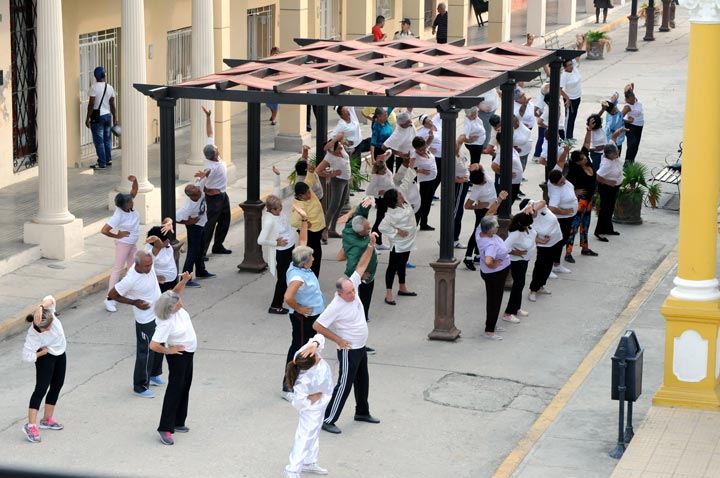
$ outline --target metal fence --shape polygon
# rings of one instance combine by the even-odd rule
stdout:
[[[171,31],[167,33],[167,81],[168,85],[174,85],[191,79],[191,39],[192,31],[191,27]],[[190,99],[181,99],[177,104],[175,110],[175,128],[179,128],[190,124]]]
[[[247,39],[248,59],[255,60],[269,56],[273,43],[274,5],[262,7],[247,10],[248,20],[248,34]]]

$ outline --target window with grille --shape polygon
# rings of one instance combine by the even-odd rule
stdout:
[[[274,9],[273,5],[257,8],[247,10],[248,20],[248,40],[247,44],[248,52],[248,59],[254,60],[264,58],[270,55],[270,51],[273,45]]]
[[[376,15],[385,17],[387,19],[394,18],[394,0],[376,0]]]
[[[191,38],[192,30],[190,26],[185,28],[167,32],[167,77],[168,85],[175,85],[191,79]],[[184,126],[189,125],[191,121],[190,114],[190,99],[182,98],[177,103],[175,114],[175,127],[178,128]]]
[[[424,0],[424,24],[425,28],[432,28],[433,21],[435,8],[435,0]]]
[[[36,0],[10,0],[10,9],[11,55],[12,67],[12,100],[13,122],[13,172],[17,173],[37,166],[37,107],[36,84]]]

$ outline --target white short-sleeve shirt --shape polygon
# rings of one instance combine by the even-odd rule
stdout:
[[[483,146],[486,136],[484,125],[482,121],[479,116],[472,120],[467,117],[464,118],[464,133],[466,137],[466,144],[474,145],[478,145]],[[477,137],[476,141],[468,141],[472,137]]]
[[[115,98],[115,89],[109,84],[105,82],[96,82],[90,87],[89,96],[95,98],[94,109],[97,109],[98,104],[100,104],[100,115],[111,114],[110,107],[110,98]],[[103,98],[103,93],[106,83],[107,85],[107,89]],[[99,103],[102,98],[102,104]]]
[[[137,323],[142,324],[149,323],[156,319],[153,307],[161,293],[154,267],[148,273],[142,274],[137,272],[135,266],[129,268],[125,277],[115,285],[115,290],[122,296],[128,299],[136,300],[138,299],[146,302],[151,305],[147,310],[143,310],[133,306],[134,317]]]
[[[417,181],[419,182],[434,181],[437,177],[437,166],[435,161],[435,157],[429,151],[427,157],[422,156],[413,151],[410,157],[415,159],[414,166],[416,170],[421,169],[429,170],[431,174],[417,174]]]
[[[120,231],[128,231],[131,235],[116,240],[119,242],[127,244],[136,244],[139,238],[139,229],[140,219],[137,211],[133,210],[126,212],[120,208],[116,207],[115,211],[107,223],[113,229]]]
[[[513,147],[512,152],[512,180],[511,184],[521,184],[522,180],[523,171],[522,164],[519,153]],[[498,146],[498,151],[494,159],[493,158],[493,163],[500,165],[501,155],[499,147]]]
[[[185,351],[191,353],[195,352],[197,348],[197,339],[192,322],[188,313],[182,306],[177,312],[173,313],[165,320],[156,320],[156,328],[151,341],[161,343],[165,343],[168,347],[180,345],[184,346]]]
[[[573,68],[572,72],[562,71],[560,79],[560,86],[570,99],[573,100],[580,98],[582,95],[582,85],[581,76],[578,68],[578,64],[576,60],[572,60],[573,64]]]
[[[397,126],[391,135],[383,144],[387,148],[403,153],[413,152],[412,141],[416,135],[416,131],[413,125],[405,128]]]
[[[207,222],[205,196],[203,193],[198,201],[193,201],[188,197],[186,196],[184,204],[176,213],[176,221],[185,221],[191,218],[200,217],[196,225],[204,227]]]
[[[575,216],[578,208],[578,201],[574,191],[574,185],[569,181],[565,180],[565,183],[561,186],[554,185],[549,180],[547,183],[549,200],[547,205],[561,209],[572,209],[571,214],[555,214],[557,218],[566,218]]]
[[[327,152],[324,158],[328,163],[333,170],[338,170],[342,173],[336,178],[343,180],[349,181],[351,177],[350,159],[346,151],[342,148],[340,148],[341,156],[338,157],[330,152]]]
[[[150,254],[153,254],[153,267],[157,276],[162,276],[164,279],[164,283],[172,282],[177,276],[177,267],[175,261],[173,249],[171,246],[163,247],[156,256],[153,253],[153,244],[145,244],[144,251]]]
[[[343,339],[349,341],[352,349],[359,349],[365,346],[368,338],[368,329],[363,307],[357,292],[352,302],[348,302],[341,298],[336,293],[333,299],[317,319],[318,323],[327,328],[332,328],[337,335]],[[352,283],[356,291],[361,281],[360,275],[355,271],[349,279]]]
[[[484,184],[472,184],[468,192],[467,198],[471,200],[475,203],[491,203],[497,200],[497,196],[496,191],[493,183],[486,177]]]
[[[225,193],[227,186],[227,172],[225,164],[219,156],[216,161],[205,159],[204,164],[205,169],[210,169],[210,174],[204,181],[204,187],[208,189],[217,189]],[[215,145],[213,138],[209,137],[207,143],[207,144]]]

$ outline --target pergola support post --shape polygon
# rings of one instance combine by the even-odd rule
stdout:
[[[550,63],[550,78],[549,101],[548,105],[549,109],[549,121],[548,130],[549,132],[548,147],[545,170],[545,180],[547,180],[549,174],[554,168],[557,162],[559,114],[560,96],[560,80],[561,72],[565,59],[559,58]]]
[[[514,111],[514,94],[516,86],[516,80],[509,80],[500,86],[502,95],[501,106],[501,129],[500,154],[500,189],[508,192],[509,198],[512,198],[512,168],[513,146],[513,137],[514,129],[513,125]],[[512,200],[506,200],[501,203],[498,209],[498,218],[502,237],[506,237],[511,216]]]
[[[175,186],[175,137],[174,114],[177,99],[166,97],[158,100],[157,102],[159,109],[160,145],[161,207],[161,216],[163,219],[169,217],[173,219],[173,223],[175,223],[176,209]]]
[[[244,258],[242,263],[237,266],[241,272],[262,272],[268,267],[263,258],[261,246],[256,243],[261,230],[261,217],[264,204],[260,199],[260,144],[261,136],[260,127],[261,121],[260,116],[260,103],[248,103],[247,116],[247,198],[245,202],[239,204],[243,211],[244,215]]]
[[[443,165],[441,173],[441,199],[440,248],[440,256],[438,260],[430,264],[435,274],[435,310],[434,329],[428,335],[429,339],[436,340],[454,341],[459,337],[461,332],[455,325],[454,309],[455,301],[455,284],[456,270],[460,262],[454,258],[453,240],[454,170],[456,126],[459,109],[452,107],[440,113],[442,120],[442,151]]]

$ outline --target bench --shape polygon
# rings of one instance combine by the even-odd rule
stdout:
[[[674,161],[669,161],[666,159],[666,166],[651,169],[651,177],[648,182],[650,184],[659,183],[673,185],[677,188],[677,195],[680,196],[681,171],[682,165],[681,154],[682,156],[682,142],[678,151],[679,155]],[[675,210],[674,208],[667,208]]]

